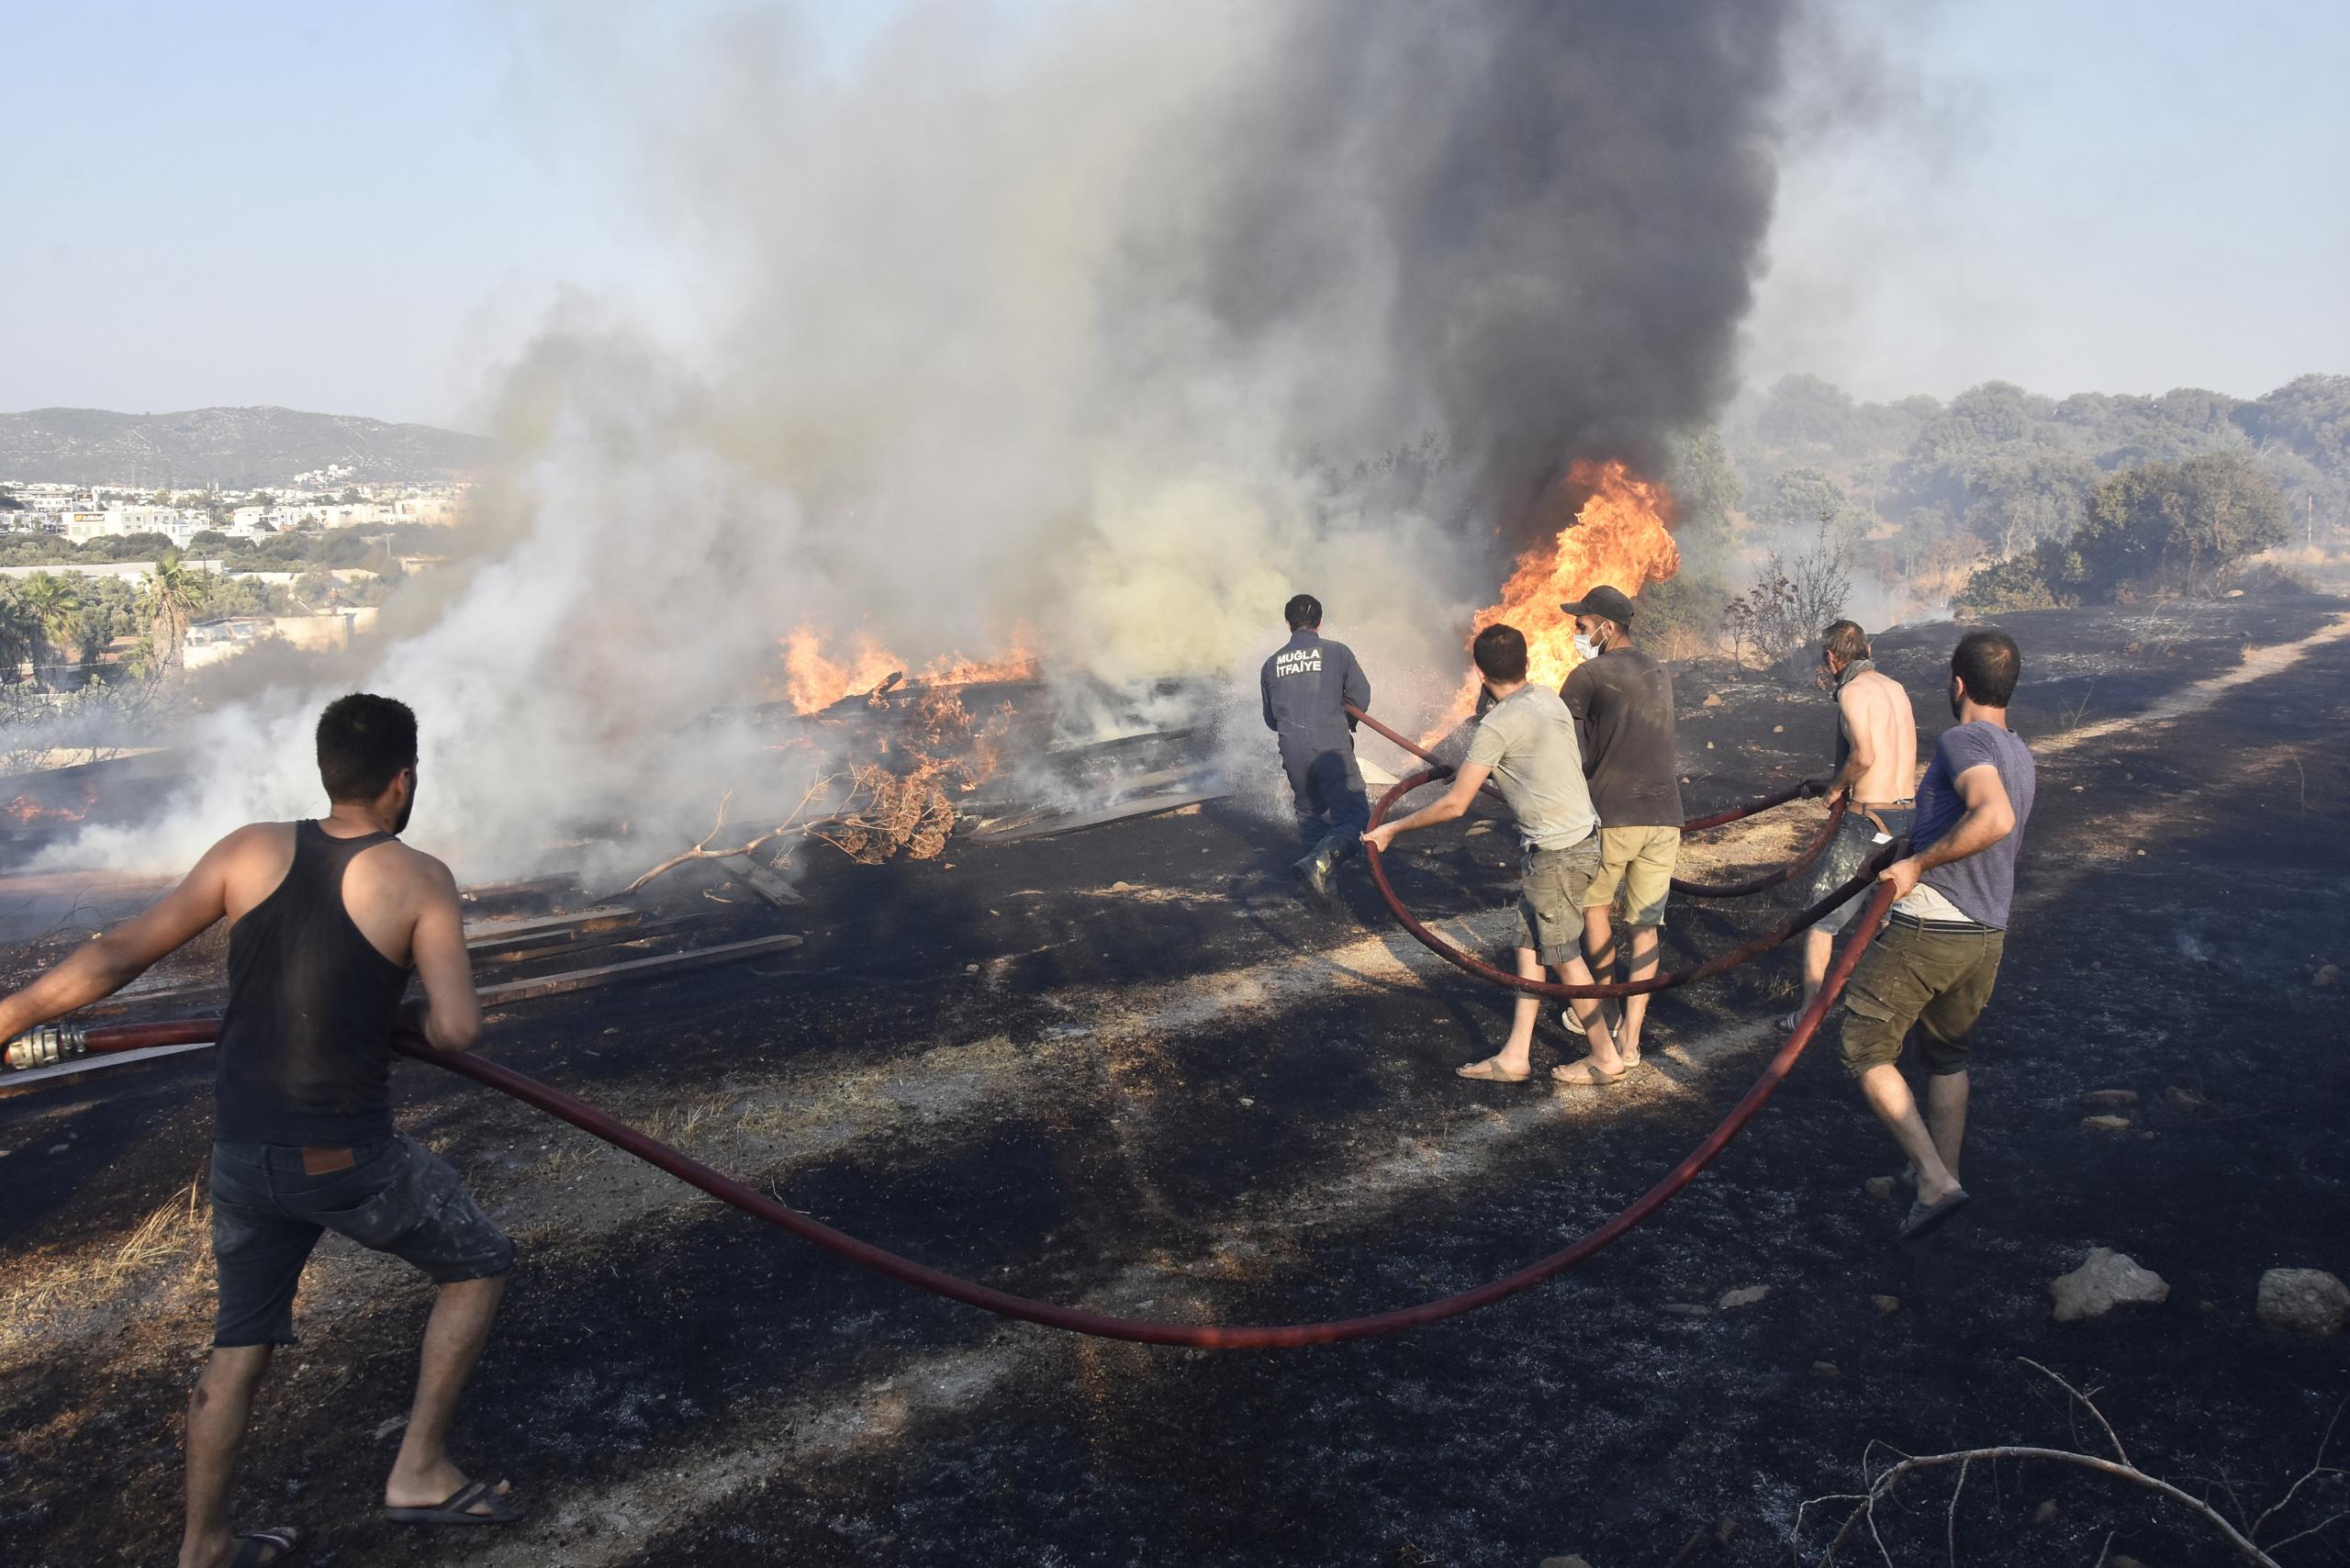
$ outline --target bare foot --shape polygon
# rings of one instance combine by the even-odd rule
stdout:
[[[1525,1070],[1513,1072],[1503,1066],[1501,1057],[1495,1056],[1456,1069],[1456,1076],[1480,1081],[1505,1082],[1522,1082],[1530,1077],[1530,1065]]]

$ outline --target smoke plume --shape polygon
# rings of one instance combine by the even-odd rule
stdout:
[[[1590,0],[1136,0],[1004,11],[961,4],[909,6],[845,65],[772,18],[694,23],[658,47],[607,30],[638,16],[562,7],[524,51],[589,104],[635,173],[646,228],[676,237],[715,329],[682,350],[607,320],[559,319],[502,379],[493,425],[505,457],[483,488],[474,559],[405,591],[362,683],[413,702],[428,734],[417,842],[458,857],[467,875],[519,869],[553,844],[643,810],[701,809],[760,744],[722,715],[772,693],[786,631],[873,639],[912,665],[1024,644],[1091,722],[1113,724],[1142,681],[1179,673],[1226,684],[1245,702],[1291,591],[1316,591],[1397,712],[1455,687],[1464,619],[1524,539],[1534,499],[1572,457],[1606,454],[1653,465],[1667,434],[1709,418],[1724,397],[1768,221],[1790,0],[1637,6]],[[139,834],[93,833],[68,856],[174,865],[237,821],[316,811],[307,730],[327,691],[297,683],[247,696],[203,722],[199,782],[169,822]]]

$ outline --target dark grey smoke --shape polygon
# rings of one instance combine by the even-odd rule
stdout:
[[[1219,318],[1243,338],[1284,332],[1313,315],[1317,296],[1366,264],[1393,267],[1387,319],[1398,417],[1424,392],[1483,514],[1515,539],[1544,486],[1574,456],[1625,456],[1655,467],[1664,435],[1710,418],[1732,391],[1733,353],[1773,208],[1777,106],[1794,6],[1783,0],[1729,0],[1647,5],[1611,0],[1320,0],[1291,9],[1275,71],[1238,105],[1230,124],[1226,187],[1217,194],[1205,294]],[[1384,241],[1388,257],[1363,254],[1364,238]]]

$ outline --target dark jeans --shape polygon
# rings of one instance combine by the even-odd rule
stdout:
[[[503,1274],[513,1266],[514,1246],[482,1213],[448,1163],[402,1136],[343,1149],[312,1150],[280,1145],[214,1142],[210,1177],[212,1241],[219,1276],[215,1346],[227,1347],[294,1342],[291,1309],[302,1270],[322,1231],[330,1228],[371,1249],[402,1258],[442,1283]]]
[[[1370,812],[1366,790],[1351,746],[1295,754],[1284,749],[1281,759],[1291,786],[1302,839],[1308,848],[1317,846],[1325,836],[1336,836],[1350,846],[1368,826]]]

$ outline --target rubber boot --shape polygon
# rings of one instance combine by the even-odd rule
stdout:
[[[1331,879],[1337,866],[1349,857],[1358,846],[1358,841],[1334,834],[1324,838],[1312,852],[1293,864],[1292,871],[1303,890],[1320,902],[1329,902],[1334,896]]]

